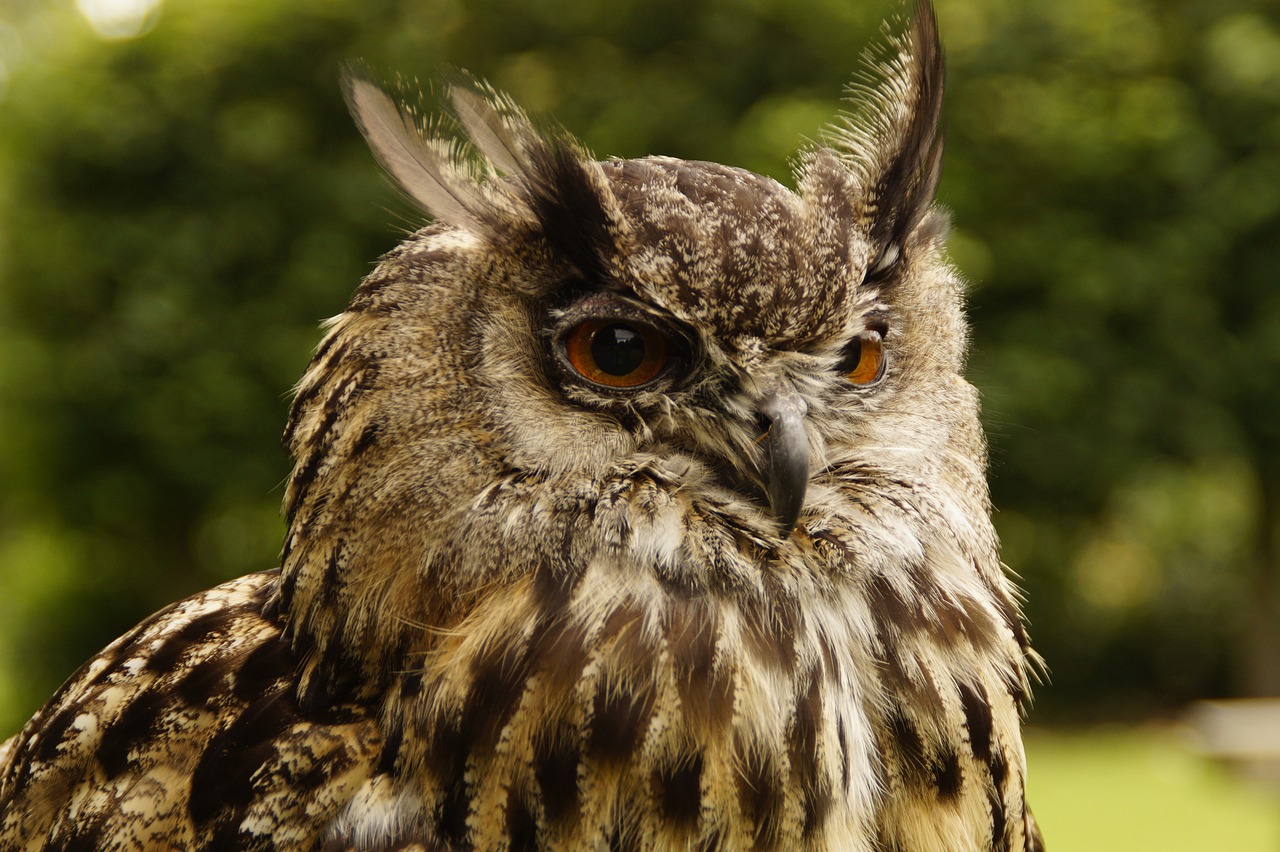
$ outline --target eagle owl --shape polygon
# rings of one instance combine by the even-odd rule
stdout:
[[[796,157],[795,190],[735,168],[663,157],[595,161],[561,131],[539,132],[513,102],[474,80],[453,85],[450,102],[470,147],[423,132],[415,116],[358,75],[347,81],[348,102],[378,161],[435,222],[410,236],[368,275],[326,334],[298,387],[284,438],[295,462],[283,504],[288,527],[279,569],[246,576],[162,609],[85,664],[0,753],[0,849],[640,849],[1023,850],[1041,845],[1025,801],[1020,717],[1032,655],[991,525],[975,390],[960,376],[967,342],[959,279],[944,257],[945,215],[931,207],[941,159],[942,62],[932,10],[924,3],[852,92],[853,110]]]

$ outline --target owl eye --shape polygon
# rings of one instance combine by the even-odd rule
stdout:
[[[860,386],[872,385],[882,379],[886,370],[886,359],[883,344],[883,333],[875,330],[867,330],[862,332],[845,347],[839,368],[852,384]]]
[[[644,384],[658,375],[667,364],[669,348],[666,338],[656,330],[644,324],[624,319],[592,319],[580,323],[569,330],[564,343],[565,354],[570,365],[581,377],[596,384],[614,388],[634,388]]]

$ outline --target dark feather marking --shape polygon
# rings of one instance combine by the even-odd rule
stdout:
[[[593,713],[587,745],[587,752],[594,760],[618,766],[626,761],[642,738],[644,728],[652,715],[655,703],[654,693],[648,685],[638,685],[601,678],[597,688],[593,704]]]
[[[361,362],[355,367],[353,372],[334,385],[329,382],[317,382],[314,391],[306,395],[300,395],[293,405],[300,410],[303,404],[310,404],[321,390],[328,389],[329,393],[321,405],[322,416],[320,422],[311,432],[307,440],[307,446],[317,448],[317,455],[323,455],[331,445],[331,428],[344,409],[343,398],[361,378],[367,365]]]
[[[462,711],[465,718],[472,720],[474,735],[473,743],[476,748],[485,749],[493,745],[516,709],[532,672],[527,648],[499,644],[489,649],[487,654],[476,658],[472,663],[472,683]]]
[[[568,692],[578,680],[588,659],[585,626],[576,622],[564,622],[563,617],[557,617],[546,624],[535,627],[530,653],[535,665],[548,680],[548,688],[554,692]]]
[[[444,795],[438,807],[437,822],[439,832],[451,849],[454,844],[461,844],[467,833],[466,823],[471,798],[464,782],[467,758],[474,740],[473,721],[463,715],[457,718],[445,719],[436,725],[427,757],[428,766],[444,790]]]
[[[102,733],[95,755],[109,779],[117,777],[127,769],[129,762],[129,753],[134,746],[157,735],[157,722],[168,706],[168,694],[155,690],[148,690],[133,698],[120,715]]]
[[[403,727],[399,724],[393,724],[387,731],[376,767],[375,774],[384,774],[389,775],[394,773],[403,740]]]
[[[958,605],[964,613],[966,635],[973,647],[977,650],[984,653],[998,652],[1000,641],[999,628],[996,621],[984,606],[973,598],[966,595],[959,597]]]
[[[922,672],[919,678],[913,678],[907,669],[904,660],[892,650],[894,643],[890,640],[891,634],[878,636],[881,646],[874,649],[879,670],[892,692],[901,698],[910,700],[916,706],[931,713],[942,712],[942,699],[927,670]]]
[[[161,673],[171,671],[188,648],[207,642],[213,634],[227,631],[231,624],[240,614],[236,608],[221,607],[197,616],[165,637],[157,648],[151,652],[146,664],[148,670]],[[121,663],[130,657],[126,654],[117,658],[117,663]]]
[[[1009,840],[1006,835],[1007,819],[1004,805],[998,790],[994,790],[989,793],[989,799],[991,814],[992,846],[993,852],[1006,852],[1010,849]]]
[[[401,305],[394,295],[389,299],[384,291],[398,278],[388,275],[382,275],[377,277],[369,276],[356,290],[346,308],[346,312],[356,314],[388,315],[401,311]]]
[[[438,811],[438,826],[440,834],[448,843],[447,849],[464,848],[463,842],[468,830],[466,825],[470,804],[470,795],[460,775],[446,786],[445,794]]]
[[[416,697],[421,694],[423,687],[423,674],[420,672],[411,672],[404,675],[401,680],[399,689],[401,699],[411,699]]]
[[[952,647],[969,637],[974,636],[977,632],[972,616],[963,606],[947,598],[940,598],[930,602],[934,618],[926,620],[925,625],[941,647]]]
[[[470,729],[465,718],[460,714],[451,714],[446,718],[441,718],[433,728],[429,746],[425,752],[427,768],[442,784],[464,775],[467,756],[471,743]]]
[[[339,593],[343,590],[345,585],[342,580],[342,565],[344,553],[344,542],[338,541],[332,548],[324,567],[320,587],[320,595],[323,602],[328,605],[336,604]]]
[[[837,740],[840,752],[841,762],[841,789],[845,792],[849,792],[850,782],[850,762],[846,728],[843,715],[838,715],[837,720]]]
[[[532,583],[534,601],[540,611],[547,617],[557,617],[563,615],[581,576],[581,572],[571,568],[569,560],[562,555],[558,559],[548,555],[539,559],[533,568]]]
[[[713,609],[700,602],[689,602],[672,599],[664,614],[663,626],[673,660],[677,687],[686,716],[695,727],[721,728],[726,725],[733,711],[734,681],[727,671],[716,671],[714,663],[719,632],[718,621]]]
[[[1007,779],[1008,765],[1002,753],[997,752],[992,754],[989,764],[993,782],[998,789],[1003,787]]]
[[[277,634],[270,637],[254,648],[234,670],[231,680],[232,694],[240,700],[251,701],[273,688],[279,689],[296,671],[297,661],[290,647]]]
[[[192,641],[186,634],[195,622],[192,622],[166,637],[154,651],[146,658],[145,669],[151,672],[161,674],[173,671],[184,654],[191,647]]]
[[[581,761],[581,755],[577,746],[573,744],[574,732],[566,732],[555,740],[535,745],[534,770],[542,795],[542,803],[547,822],[553,824],[572,820],[577,814],[579,802],[578,767]]]
[[[1002,675],[1008,693],[1017,705],[1024,705],[1027,698],[1027,692],[1025,684],[1020,673],[1015,670],[1011,670]]]
[[[282,627],[280,617],[282,601],[278,582],[272,584],[273,590],[272,594],[264,600],[259,612],[260,616],[266,621],[278,627]],[[288,558],[288,546],[287,542],[281,557],[282,562]],[[292,641],[290,636],[282,630],[282,634],[288,641]]]
[[[799,686],[795,701],[795,716],[788,734],[788,747],[793,786],[800,790],[805,813],[804,832],[807,838],[821,827],[832,804],[832,794],[826,773],[822,771],[818,750],[818,735],[822,717],[822,681],[816,672],[810,672],[808,687]]]
[[[226,729],[216,734],[205,749],[192,775],[191,796],[188,803],[189,812],[197,827],[204,826],[222,812],[237,813],[252,801],[255,793],[252,779],[258,768],[270,758],[274,750],[276,740],[298,720],[297,708],[286,691],[272,691],[253,703]]]
[[[745,629],[744,634],[758,658],[765,663],[789,672],[793,669],[795,662],[795,626],[790,607],[784,603],[770,608],[746,603],[741,607]]]
[[[614,656],[622,660],[646,660],[656,658],[658,652],[644,627],[643,615],[637,608],[625,604],[609,616],[603,627],[602,636],[612,640]]]
[[[817,638],[822,656],[823,664],[823,669],[827,677],[831,682],[836,683],[840,682],[841,667],[832,647],[830,637],[819,627],[816,632]]]
[[[653,771],[652,781],[664,819],[675,827],[691,832],[696,828],[702,806],[701,779],[703,768],[703,759],[701,753],[693,753],[662,765]]]
[[[56,713],[38,732],[36,740],[35,757],[42,762],[51,762],[56,760],[59,748],[75,720],[82,713],[83,708],[75,703]]]
[[[530,205],[540,225],[543,237],[554,252],[590,282],[601,284],[609,280],[607,258],[614,251],[609,234],[610,221],[601,199],[585,170],[594,167],[583,162],[583,157],[565,142],[552,139],[530,151],[530,170],[526,175],[525,188]]]
[[[352,448],[350,455],[352,459],[356,459],[366,451],[377,443],[380,430],[380,424],[376,421],[368,424],[362,431]]]
[[[792,769],[801,779],[811,779],[818,774],[818,764],[817,741],[822,709],[822,698],[821,681],[812,671],[807,678],[807,687],[802,679],[797,685],[797,693],[795,697],[795,713],[787,737],[788,750]]]
[[[901,711],[892,711],[887,720],[889,733],[896,748],[903,773],[903,782],[917,786],[924,786],[928,779],[928,764],[926,759],[924,743],[920,733]]]
[[[336,333],[325,335],[315,352],[308,365],[309,369],[319,365],[332,355],[330,359],[333,363],[339,363],[345,358],[347,348],[351,341],[351,337],[345,334]],[[367,281],[359,286],[357,292],[367,286]],[[306,400],[309,396],[304,397],[299,397]],[[388,276],[385,280],[391,280]]]
[[[350,621],[341,621],[328,633],[300,637],[294,644],[295,652],[305,640],[313,641],[314,664],[299,681],[297,694],[300,707],[307,714],[314,715],[347,702],[353,702],[369,696],[376,690],[383,688],[382,673],[367,664],[359,653],[357,643],[350,641],[345,633],[354,627]]]
[[[305,458],[295,462],[294,472],[289,483],[289,496],[284,511],[287,522],[292,525],[297,511],[308,494],[310,489],[313,484],[325,455],[317,448],[309,451]]]
[[[978,573],[984,586],[990,594],[990,598],[995,604],[1005,625],[1015,639],[1022,651],[1028,651],[1030,643],[1025,627],[1019,614],[1016,605],[1007,592],[997,587],[995,583],[984,573]]]
[[[205,706],[215,697],[228,690],[232,685],[233,678],[236,677],[238,660],[212,656],[212,658],[202,660],[191,668],[177,684],[178,696],[190,706],[195,707]]]
[[[58,844],[56,848],[63,852],[97,852],[107,846],[107,838],[101,836],[101,831],[96,825],[92,827],[82,827],[78,826],[74,829],[75,833]]]
[[[297,569],[296,570],[282,571],[278,588],[278,596],[284,609],[290,609],[297,585],[298,573]],[[286,638],[292,640],[296,632],[296,622],[290,621],[285,624],[284,631]]]
[[[993,721],[985,690],[980,683],[975,688],[959,682],[957,686],[969,734],[970,745],[973,756],[981,762],[987,762],[991,756],[991,740]]]
[[[285,508],[286,519],[292,524],[295,514],[308,494],[323,463],[331,458],[334,436],[334,426],[344,411],[351,406],[352,402],[375,384],[378,375],[377,364],[353,356],[343,363],[350,368],[350,374],[332,386],[329,381],[317,382],[314,390],[309,388],[294,400],[290,418],[299,419],[304,406],[312,404],[313,398],[321,389],[330,388],[329,392],[322,404],[321,422],[313,429],[307,443],[305,460],[299,456],[295,460],[295,467],[289,481],[287,502]]]
[[[944,749],[933,761],[932,769],[933,781],[940,799],[947,801],[954,800],[958,795],[962,787],[963,775],[958,757],[955,752],[949,749]]]
[[[315,712],[333,699],[329,681],[329,670],[324,664],[324,658],[319,656],[305,665],[298,683],[298,702],[303,711],[308,713]]]
[[[526,852],[526,850],[535,850],[539,848],[536,816],[518,789],[513,787],[508,791],[507,812],[509,848],[512,852]]]
[[[925,623],[924,613],[918,601],[913,599],[909,599],[897,590],[889,580],[882,575],[872,575],[866,582],[866,591],[868,604],[879,631],[886,633],[893,631],[910,633],[921,628]]]
[[[1006,837],[1007,817],[1006,807],[1003,799],[1008,767],[1003,756],[998,752],[993,754],[990,763],[992,785],[989,791],[989,799],[991,814],[993,849],[999,850],[1008,849],[1008,841]]]
[[[783,779],[770,752],[758,747],[745,747],[739,740],[735,745],[740,768],[740,772],[737,780],[740,805],[743,812],[754,824],[755,848],[775,848],[780,838],[785,799]]]

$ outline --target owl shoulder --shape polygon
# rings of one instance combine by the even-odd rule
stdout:
[[[277,571],[245,576],[173,604],[150,617],[82,666],[0,753],[0,849],[44,846],[99,848],[98,840],[128,838],[136,848],[187,848],[212,844],[234,847],[313,845],[325,814],[336,813],[374,768],[382,740],[368,709],[358,704],[305,710],[296,698],[300,665],[269,605],[279,580]]]

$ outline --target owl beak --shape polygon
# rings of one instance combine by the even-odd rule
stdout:
[[[766,395],[759,403],[758,410],[770,423],[763,439],[767,457],[766,489],[771,507],[781,525],[784,536],[789,534],[794,528],[804,504],[809,475],[809,441],[804,419],[808,406],[792,389],[778,389]]]

